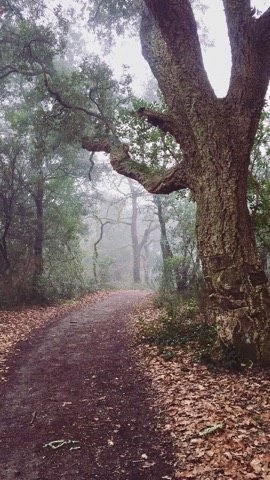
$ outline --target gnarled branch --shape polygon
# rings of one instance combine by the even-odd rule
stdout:
[[[151,126],[157,127],[164,133],[170,133],[172,136],[177,137],[179,132],[178,131],[177,123],[173,117],[169,114],[164,113],[153,110],[145,107],[141,107],[133,114],[141,118],[145,118]]]
[[[92,140],[89,138],[82,138],[82,148],[83,148],[89,151],[110,153],[110,162],[114,170],[120,174],[137,181],[150,193],[161,194],[167,194],[177,190],[184,189],[189,187],[186,169],[186,165],[184,160],[172,167],[166,170],[161,169],[157,170],[145,164],[140,164],[132,159],[129,153],[129,149],[127,145],[123,144],[117,139],[112,140],[108,139]]]
[[[257,19],[253,16],[250,0],[223,0],[224,7],[227,23],[232,55],[232,64],[231,79],[228,94],[228,98],[234,102],[240,103],[243,107],[253,105],[255,106],[254,116],[256,117],[256,109],[259,115],[263,105],[257,99],[263,99],[266,93],[269,80],[269,48],[267,54],[263,54],[264,44],[266,37],[270,38],[267,26],[270,28],[270,22],[268,18],[270,15],[269,9],[261,18]],[[267,64],[266,60],[268,60],[268,69]],[[256,83],[256,88],[253,87]]]

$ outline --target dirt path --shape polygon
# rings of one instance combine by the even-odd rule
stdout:
[[[147,382],[137,366],[133,355],[132,340],[127,323],[129,314],[137,303],[145,297],[145,292],[131,291],[111,294],[95,304],[72,313],[59,320],[55,324],[38,331],[30,341],[23,343],[20,353],[14,359],[7,382],[1,386],[0,441],[0,480],[95,480],[153,480],[172,479],[172,457],[170,440],[162,436],[157,427],[158,419],[151,407],[151,400]],[[49,443],[61,439],[63,443]]]

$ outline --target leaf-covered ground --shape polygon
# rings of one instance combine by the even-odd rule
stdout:
[[[142,369],[138,364],[129,318],[138,304],[146,298],[148,292],[135,290],[111,293],[95,302],[80,303],[72,312],[64,312],[52,321],[35,330],[34,335],[30,331],[30,319],[35,311],[17,319],[17,334],[28,323],[27,339],[16,346],[16,356],[11,352],[8,360],[9,370],[5,380],[0,386],[0,450],[1,480],[14,480],[18,478],[25,480],[95,480],[174,480],[174,458],[171,438],[158,427],[159,417],[152,405],[151,389]]]
[[[251,367],[239,372],[211,370],[195,360],[192,349],[178,349],[170,360],[165,360],[156,347],[141,344],[135,351],[154,392],[152,400],[158,410],[162,428],[173,441],[175,453],[175,478],[208,480],[225,479],[231,480],[246,479],[270,480],[270,385],[269,372]],[[83,299],[59,306],[44,308],[29,308],[19,311],[0,311],[0,377],[3,382],[7,375],[7,360],[19,351],[21,341],[30,339],[34,331],[72,311],[89,304],[105,295],[105,293],[87,296]],[[156,322],[159,311],[148,301],[134,318],[136,327],[142,317],[148,322]]]
[[[62,304],[48,307],[35,307],[31,308],[27,307],[21,309],[11,310],[0,310],[0,383],[5,380],[6,374],[8,370],[7,361],[8,357],[16,352],[17,345],[22,341],[27,339],[39,328],[46,325],[60,316],[85,305],[89,305],[93,302],[105,296],[106,292],[101,292],[97,293],[92,293],[77,300],[73,300]]]
[[[270,480],[270,388],[269,373],[252,367],[239,372],[221,370],[217,371],[211,370],[203,364],[195,361],[193,351],[189,349],[178,349],[171,360],[165,360],[158,352],[157,346],[141,345],[138,350],[147,375],[155,392],[155,402],[165,419],[163,429],[170,434],[174,444],[176,459],[176,478],[208,480],[225,479],[231,480],[250,479]],[[147,322],[156,322],[159,312],[149,301],[134,319],[137,328],[142,319]]]

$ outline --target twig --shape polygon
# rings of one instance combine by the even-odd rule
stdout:
[[[36,419],[37,415],[37,411],[34,411],[32,415],[31,422],[30,420],[30,425],[34,425],[33,424]]]

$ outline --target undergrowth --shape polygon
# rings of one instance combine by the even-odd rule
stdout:
[[[158,346],[158,351],[165,359],[169,360],[174,357],[179,348],[189,345],[194,349],[194,357],[199,360],[205,359],[210,355],[217,338],[216,327],[208,323],[204,314],[201,312],[196,300],[193,298],[182,300],[179,297],[172,295],[164,297],[156,297],[154,303],[157,308],[160,309],[160,313],[152,320],[141,317],[138,336],[140,342]]]

